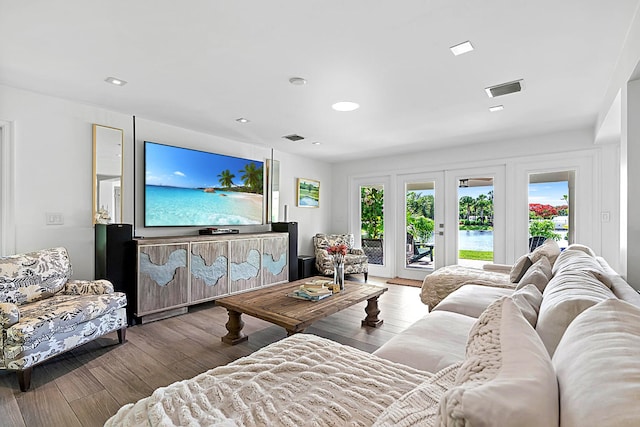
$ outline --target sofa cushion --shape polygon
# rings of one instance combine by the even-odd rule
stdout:
[[[400,334],[395,336],[373,353],[379,357],[410,366],[417,369],[434,373],[452,364],[462,361],[464,357],[467,338],[470,330],[476,320],[475,318],[456,313],[444,311],[434,311],[415,322]]]
[[[543,296],[537,287],[533,284],[529,284],[513,292],[511,297],[521,311],[526,320],[535,328]]]
[[[62,289],[72,274],[72,270],[68,254],[64,247],[54,248],[0,258],[0,302],[8,302],[20,305],[50,297]]]
[[[515,303],[508,297],[503,297],[487,308],[470,332],[465,360],[458,372],[455,385],[441,399],[438,419],[440,425],[471,426],[537,426],[557,426],[559,417],[557,380],[549,356],[535,331],[525,319]]]
[[[616,297],[634,305],[640,307],[640,294],[625,281],[621,276],[616,273],[602,257],[596,257],[597,261],[602,267],[604,272],[611,284],[610,288]]]
[[[520,280],[516,290],[530,284],[536,285],[540,292],[543,292],[547,284],[552,277],[552,270],[548,258],[542,257],[528,269]]]
[[[553,357],[553,364],[556,370],[559,385],[561,413],[560,423],[563,427],[584,426],[628,426],[637,425],[640,421],[640,364],[637,359],[640,354],[640,309],[623,301],[610,299],[591,307],[578,316],[567,329]]]
[[[565,249],[568,250],[578,250],[583,252],[590,256],[595,258],[596,256],[595,252],[589,247],[585,245],[575,243],[570,245]]]
[[[76,325],[101,316],[126,306],[127,302],[125,294],[118,292],[110,294],[94,295],[59,295],[29,304],[20,307],[20,322],[7,329],[7,344],[21,344],[25,347],[36,347],[42,340],[47,340],[52,336],[63,331],[73,329]]]
[[[503,296],[508,296],[513,293],[513,289],[495,287],[470,284],[465,284],[450,294],[435,307],[432,311],[447,311],[457,313],[476,318],[478,318],[487,307],[493,302]]]
[[[526,272],[533,264],[527,253],[516,260],[516,261],[511,269],[509,279],[511,283],[518,283],[523,276]]]
[[[552,266],[553,266],[558,256],[560,255],[561,251],[556,241],[552,239],[547,239],[543,244],[535,249],[528,255],[533,263],[537,262],[541,257],[546,257],[549,261]]]
[[[552,269],[553,276],[560,274],[564,271],[574,271],[578,270],[583,271],[589,271],[600,274],[604,273],[604,271],[597,259],[580,250],[573,250],[565,249],[558,257]]]
[[[588,308],[606,299],[615,297],[611,290],[596,278],[592,273],[580,271],[565,271],[552,279],[545,289],[536,327],[537,331],[550,354],[552,356],[566,329],[576,316]]]

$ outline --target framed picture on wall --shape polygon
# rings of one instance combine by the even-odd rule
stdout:
[[[316,180],[309,179],[303,178],[297,178],[297,207],[304,207],[319,208],[319,200],[320,182]]]

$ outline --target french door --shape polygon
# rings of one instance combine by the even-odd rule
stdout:
[[[374,276],[391,277],[393,269],[393,255],[392,227],[394,215],[391,207],[390,198],[392,194],[389,176],[380,176],[354,179],[351,204],[351,211],[356,214],[351,216],[351,231],[354,235],[357,247],[361,247],[369,257],[369,274]]]
[[[443,172],[403,175],[398,176],[397,194],[397,208],[398,212],[395,230],[397,243],[396,260],[396,269],[398,277],[420,280],[435,269],[445,265],[444,184],[444,176]]]

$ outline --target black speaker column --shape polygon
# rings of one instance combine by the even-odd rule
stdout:
[[[279,222],[275,223],[272,223],[272,231],[277,232],[289,232],[289,251],[288,255],[289,275],[289,281],[293,281],[298,280],[298,222]]]
[[[107,279],[113,283],[115,291],[127,293],[127,305],[129,324],[133,323],[131,315],[135,304],[135,264],[134,247],[132,239],[133,235],[133,226],[129,224],[95,224],[95,279]]]

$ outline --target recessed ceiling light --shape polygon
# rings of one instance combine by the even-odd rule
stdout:
[[[352,111],[357,109],[361,106],[360,105],[354,102],[346,101],[342,101],[336,103],[332,105],[332,108],[337,111],[348,112],[348,111]]]
[[[306,84],[307,82],[307,80],[303,78],[299,77],[293,77],[289,79],[289,82],[293,85],[297,85],[301,86]]]
[[[489,111],[492,112],[496,112],[501,111],[505,108],[504,107],[503,105],[495,105],[497,106],[493,106],[489,107]]]
[[[474,50],[474,48],[470,41],[465,41],[465,42],[458,44],[454,46],[450,47],[450,49],[455,56],[457,56]]]
[[[115,85],[119,86],[123,86],[128,83],[127,82],[127,81],[113,77],[107,77],[105,80],[105,82]]]
[[[249,120],[241,117],[241,118],[236,119],[237,122],[242,123],[247,123],[251,121]]]
[[[312,145],[321,145],[321,142],[315,141],[317,142],[312,142]]]

